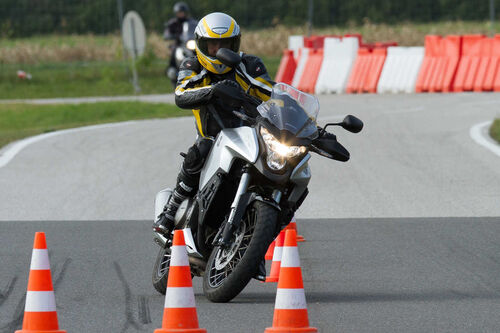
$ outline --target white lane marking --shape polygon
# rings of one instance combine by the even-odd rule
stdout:
[[[60,135],[85,131],[98,129],[109,128],[133,124],[137,123],[137,121],[128,121],[126,122],[106,124],[88,126],[77,128],[57,131],[38,135],[21,140],[14,143],[7,147],[4,151],[0,151],[0,169],[6,165],[21,151],[28,146],[32,144],[48,138]]]
[[[470,130],[470,135],[473,140],[480,145],[488,149],[500,157],[500,145],[496,144],[490,137],[483,134],[485,128],[491,125],[493,121],[487,121],[474,125]]]

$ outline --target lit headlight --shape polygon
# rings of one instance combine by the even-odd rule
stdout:
[[[190,49],[191,50],[195,50],[196,46],[195,40],[189,40],[186,44],[186,48]]]
[[[261,126],[260,133],[265,143],[267,151],[267,163],[270,168],[274,170],[280,170],[285,166],[287,158],[295,157],[306,152],[306,148],[303,146],[290,146],[283,144],[276,139],[266,128],[262,127]]]

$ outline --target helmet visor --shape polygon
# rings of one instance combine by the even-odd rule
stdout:
[[[239,52],[240,40],[240,36],[236,36],[228,38],[207,38],[201,37],[196,40],[198,48],[204,55],[211,57],[215,57],[216,53],[219,48],[226,48],[231,50],[235,52]]]

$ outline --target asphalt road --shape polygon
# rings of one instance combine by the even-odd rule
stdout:
[[[500,116],[500,94],[433,94],[426,95],[321,96],[320,124],[337,120],[349,112],[365,120],[365,129],[357,135],[336,129],[339,139],[351,152],[351,161],[344,164],[313,155],[310,195],[297,215],[300,232],[308,241],[299,245],[310,321],[323,332],[496,332],[500,326],[500,190],[500,158],[472,140],[468,133],[471,126]],[[173,183],[180,163],[180,156],[173,152],[185,151],[192,141],[194,130],[192,118],[135,122],[116,127],[87,130],[50,137],[26,147],[0,171],[0,332],[11,332],[20,327],[34,232],[43,229],[47,234],[61,328],[73,332],[120,332],[151,331],[160,326],[164,299],[154,291],[150,282],[152,266],[157,249],[151,241],[150,226],[155,192]],[[210,304],[201,294],[200,278],[194,280],[200,325],[212,332],[261,332],[272,323],[275,286],[253,282],[231,304]]]
[[[499,157],[473,141],[468,132],[473,125],[500,117],[500,94],[475,94],[353,95],[321,96],[320,124],[337,120],[350,112],[365,121],[365,128],[360,134],[353,134],[338,128],[334,129],[339,139],[351,152],[351,160],[346,164],[314,155],[311,162],[312,178],[310,185],[310,195],[298,213],[298,217],[308,218],[423,217],[500,216],[500,176]],[[185,151],[194,142],[195,130],[193,117],[165,120],[152,120],[136,122],[110,128],[102,128],[50,137],[26,147],[8,164],[0,169],[0,220],[97,220],[152,219],[154,195],[162,189],[173,185],[181,162],[178,152]]]
[[[498,332],[500,323],[500,218],[443,218],[299,220],[299,231],[308,240],[299,245],[310,323],[324,332]],[[70,332],[150,332],[161,326],[164,297],[153,290],[150,279],[156,248],[150,240],[149,221],[78,221],[50,222],[6,222],[1,225],[2,263],[0,271],[0,333],[11,333],[20,327],[34,232],[43,229],[47,235],[60,327]],[[200,326],[211,332],[261,332],[272,323],[276,284],[264,284],[254,281],[230,304],[211,304],[202,295],[201,278],[194,278],[194,287]]]

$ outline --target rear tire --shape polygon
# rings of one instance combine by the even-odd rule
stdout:
[[[237,247],[232,248],[224,252],[220,246],[216,246],[212,251],[208,260],[203,280],[203,288],[205,296],[212,302],[228,302],[239,294],[256,274],[275,233],[278,217],[278,211],[274,208],[266,204],[259,201],[255,201],[247,209],[241,222],[241,232],[236,238]]]

